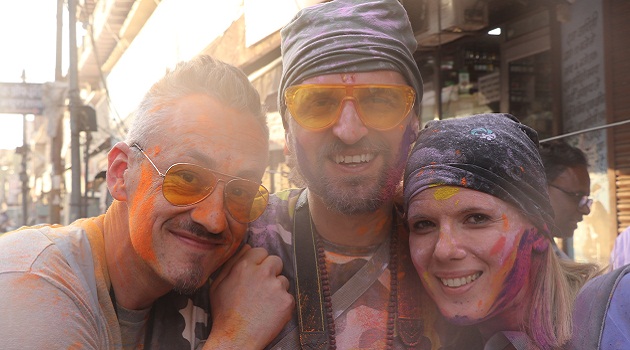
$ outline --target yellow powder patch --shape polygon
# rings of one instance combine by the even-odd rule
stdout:
[[[445,200],[450,198],[459,192],[459,187],[447,186],[445,187],[441,187],[436,189],[433,195],[435,200]]]

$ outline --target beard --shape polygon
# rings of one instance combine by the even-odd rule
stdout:
[[[203,285],[209,277],[204,270],[203,266],[208,263],[204,261],[203,254],[197,255],[190,254],[185,257],[186,261],[179,261],[176,263],[167,264],[167,276],[173,286],[173,290],[182,294],[191,294]],[[181,229],[201,238],[210,241],[220,242],[225,241],[222,234],[220,235],[211,233],[204,228],[205,227],[185,217],[179,216],[168,220],[166,226],[174,230]],[[164,262],[169,262],[170,256],[164,252],[159,255],[158,260]]]
[[[207,278],[205,278],[203,270],[200,264],[203,264],[202,259],[199,259],[199,261],[195,263],[184,273],[179,275],[175,278],[173,290],[181,294],[192,294],[204,283]]]
[[[313,163],[309,163],[303,149],[291,135],[290,141],[295,151],[290,153],[289,164],[292,169],[291,180],[299,185],[306,186],[311,191],[320,197],[328,208],[347,215],[352,215],[373,213],[387,203],[392,201],[399,189],[409,147],[412,142],[406,142],[407,131],[396,154],[392,151],[386,143],[370,141],[363,139],[352,145],[347,145],[337,139],[319,150]],[[375,174],[362,174],[351,176],[329,176],[324,173],[324,164],[333,155],[352,149],[359,151],[378,154],[384,161],[380,170]]]

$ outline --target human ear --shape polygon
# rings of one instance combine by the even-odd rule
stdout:
[[[413,133],[414,137],[414,142],[417,137],[419,133],[420,124],[419,119],[419,117],[414,115],[411,119],[410,122],[409,126],[411,129]]]
[[[119,142],[108,152],[107,185],[109,190],[113,198],[119,201],[126,201],[127,197],[124,174],[128,167],[129,152],[131,151],[130,147],[124,142]]]
[[[285,134],[285,138],[284,155],[287,156],[291,154],[294,154],[294,147],[290,130],[286,130]]]

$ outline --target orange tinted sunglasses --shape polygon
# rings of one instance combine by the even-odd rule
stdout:
[[[135,143],[131,146],[137,148],[148,160],[163,180],[162,191],[164,198],[174,206],[187,206],[197,204],[209,196],[214,190],[219,181],[225,182],[224,195],[224,206],[233,218],[240,223],[248,223],[257,219],[264,211],[267,205],[269,194],[268,190],[261,184],[245,179],[225,174],[190,163],[177,163],[170,166],[163,174],[138,144]]]
[[[285,90],[285,99],[288,110],[297,123],[306,129],[316,131],[325,129],[335,124],[340,118],[344,100],[353,100],[358,116],[365,125],[373,129],[380,130],[392,129],[404,120],[413,107],[415,100],[415,91],[408,85],[362,84],[305,84],[291,86]]]

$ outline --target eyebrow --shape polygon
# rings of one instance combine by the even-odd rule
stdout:
[[[196,149],[192,149],[188,155],[196,160],[198,164],[209,169],[213,170],[233,176],[254,181],[255,182],[260,182],[261,180],[259,174],[258,176],[256,171],[248,169],[242,169],[237,173],[228,173],[219,168],[219,162],[212,158],[208,156],[208,153],[200,151]]]

